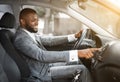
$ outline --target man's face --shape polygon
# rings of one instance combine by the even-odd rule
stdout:
[[[24,21],[26,23],[24,25],[25,29],[26,29],[31,32],[34,33],[36,33],[38,30],[38,18],[37,14],[33,13],[29,14],[25,17]]]

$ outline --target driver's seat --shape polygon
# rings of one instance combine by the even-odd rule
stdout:
[[[8,29],[10,29],[14,28],[15,20],[15,19],[14,15],[8,12],[6,12],[2,17],[0,21],[0,28],[1,26],[0,35],[0,42],[5,50],[8,54],[16,63],[17,64],[21,74],[21,82],[26,82],[26,78],[28,78],[30,74],[30,72],[29,68],[27,64],[21,57],[17,52],[12,43],[12,39],[14,35],[15,34]],[[9,62],[8,63],[9,65]],[[13,77],[14,79],[14,76]]]

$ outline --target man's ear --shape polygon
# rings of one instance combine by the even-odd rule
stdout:
[[[24,19],[20,19],[20,21],[21,25],[25,25],[25,20]]]

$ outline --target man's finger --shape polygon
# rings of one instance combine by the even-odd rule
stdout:
[[[90,48],[91,52],[99,51],[101,48],[91,48],[91,50]]]

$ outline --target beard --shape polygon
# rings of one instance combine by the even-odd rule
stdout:
[[[25,27],[29,32],[33,33],[37,33],[38,32],[38,28],[34,28],[28,25],[25,26]]]

